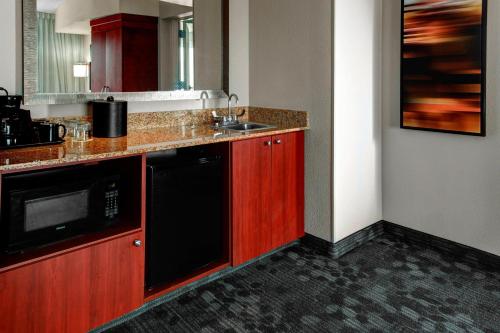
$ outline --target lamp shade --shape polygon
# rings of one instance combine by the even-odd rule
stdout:
[[[75,64],[73,67],[73,71],[75,79],[76,78],[87,78],[89,75],[89,68],[88,64],[84,63],[79,63],[81,64]]]

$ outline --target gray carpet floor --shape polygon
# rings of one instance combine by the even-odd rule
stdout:
[[[385,235],[336,260],[304,245],[294,246],[235,272],[225,277],[151,309],[139,316],[108,331],[109,333],[128,332],[200,332],[204,333],[219,332],[411,332],[500,332],[500,268],[490,268],[477,264],[471,264],[429,248],[392,236]]]

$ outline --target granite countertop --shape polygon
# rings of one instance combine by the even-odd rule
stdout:
[[[279,125],[275,128],[249,133],[240,133],[232,131],[213,129],[210,125],[162,127],[147,129],[130,129],[127,137],[112,139],[105,139],[95,138],[88,142],[77,142],[69,138],[63,144],[33,148],[26,148],[0,151],[0,173],[18,170],[76,162],[118,157],[176,148],[223,142],[235,141],[253,138],[306,130],[307,126],[299,127],[295,124]]]

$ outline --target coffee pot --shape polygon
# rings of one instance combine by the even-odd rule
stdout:
[[[0,92],[4,92],[6,94],[4,95],[0,95],[0,108],[4,108],[4,107],[16,109],[20,109],[23,98],[21,95],[9,95],[8,91],[4,88],[0,86]]]
[[[0,109],[0,130],[2,145],[9,146],[23,144],[30,144],[33,140],[33,129],[30,111],[14,108],[6,106]]]

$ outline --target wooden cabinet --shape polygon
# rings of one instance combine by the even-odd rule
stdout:
[[[158,91],[158,17],[127,14],[116,14],[92,20],[90,24],[92,29],[92,43],[91,88],[92,92],[99,92],[105,86],[109,86],[112,92],[127,92]]]
[[[134,310],[142,306],[144,298],[144,249],[142,237],[142,233],[138,233],[90,248],[89,252],[91,260],[90,265],[90,328],[95,328]],[[142,244],[135,244],[139,240]]]
[[[133,244],[135,240],[142,240],[142,232],[138,232],[89,247],[5,272],[0,275],[0,318],[0,332],[75,332],[85,332],[104,324],[141,306],[143,302],[144,249]]]
[[[271,137],[258,138],[232,143],[232,244],[232,263],[236,266],[271,250],[272,246],[271,229],[271,214],[272,148]]]
[[[240,141],[232,143],[232,225],[233,229],[232,248],[232,262],[234,266],[241,264],[273,249],[298,239],[304,235],[304,136],[303,132],[287,134]]]
[[[271,224],[272,222],[272,247],[275,248],[282,246],[304,236],[304,133],[302,132],[273,136],[272,163],[272,204],[273,202]]]

